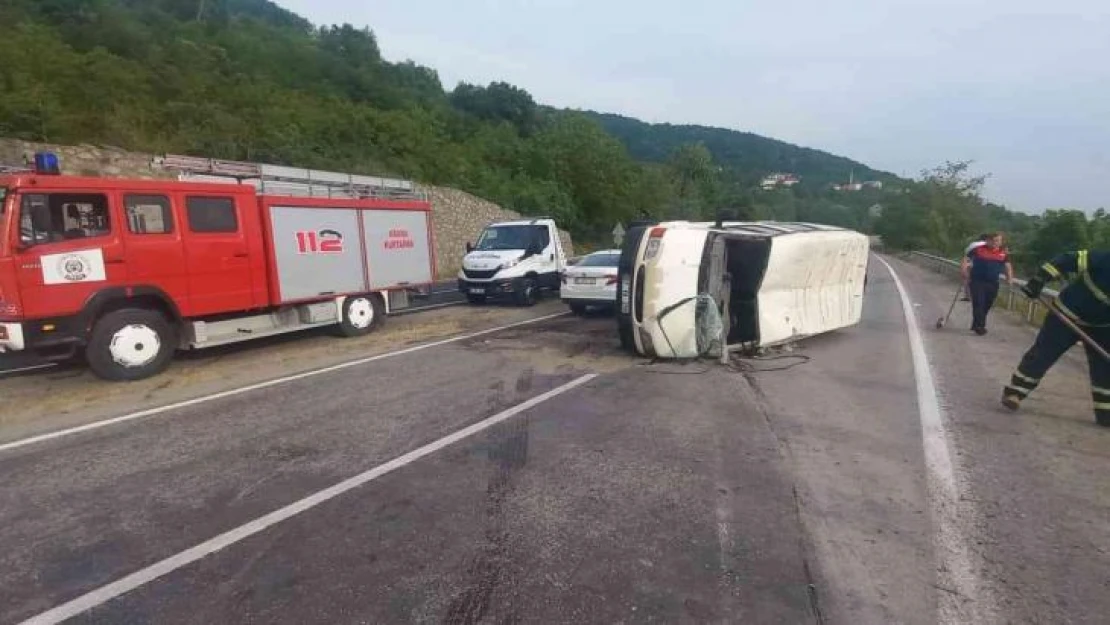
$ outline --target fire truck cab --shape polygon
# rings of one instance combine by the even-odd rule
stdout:
[[[282,168],[281,194],[266,194],[265,182],[276,183],[264,166],[230,163],[248,171],[243,177],[217,182],[100,178],[59,175],[56,158],[36,155],[36,169],[0,175],[0,352],[29,350],[48,360],[64,360],[83,355],[94,373],[108,380],[134,380],[156,374],[166,368],[176,349],[202,348],[322,325],[335,325],[344,336],[358,336],[374,329],[391,308],[406,306],[408,291],[433,281],[430,204],[414,194],[379,194],[363,181],[321,183],[323,172]],[[179,169],[215,172],[221,162],[178,157]],[[295,170],[317,180],[296,197]]]

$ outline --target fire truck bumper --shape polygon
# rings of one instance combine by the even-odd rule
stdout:
[[[25,344],[22,324],[9,322],[0,322],[0,353],[7,352],[21,351],[25,349]]]

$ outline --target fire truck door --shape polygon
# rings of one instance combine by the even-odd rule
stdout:
[[[188,276],[188,305],[183,313],[190,317],[248,310],[254,306],[253,298],[250,249],[244,227],[245,221],[244,206],[232,197],[200,196],[185,196],[184,250]]]
[[[20,245],[16,254],[17,277],[22,292],[23,308],[27,317],[49,317],[77,313],[93,293],[109,285],[122,283],[126,277],[123,246],[108,196],[104,193],[60,192],[22,194],[20,204]]]
[[[168,295],[178,307],[187,307],[189,291],[182,232],[184,224],[175,223],[172,199],[168,194],[147,192],[143,193],[124,192],[121,197],[126,226],[122,228],[126,247],[128,280],[133,285],[154,286]]]

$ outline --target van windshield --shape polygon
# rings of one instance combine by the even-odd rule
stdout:
[[[528,225],[515,225],[511,226],[492,226],[485,229],[480,236],[474,249],[480,251],[517,250],[526,249],[544,227]]]

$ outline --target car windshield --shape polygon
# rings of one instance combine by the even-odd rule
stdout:
[[[576,266],[583,267],[617,267],[620,255],[615,253],[595,253],[587,256],[580,261]]]
[[[486,228],[482,233],[474,249],[482,251],[509,250],[524,250],[534,241],[534,235],[539,227],[527,225],[518,226],[494,226]]]

